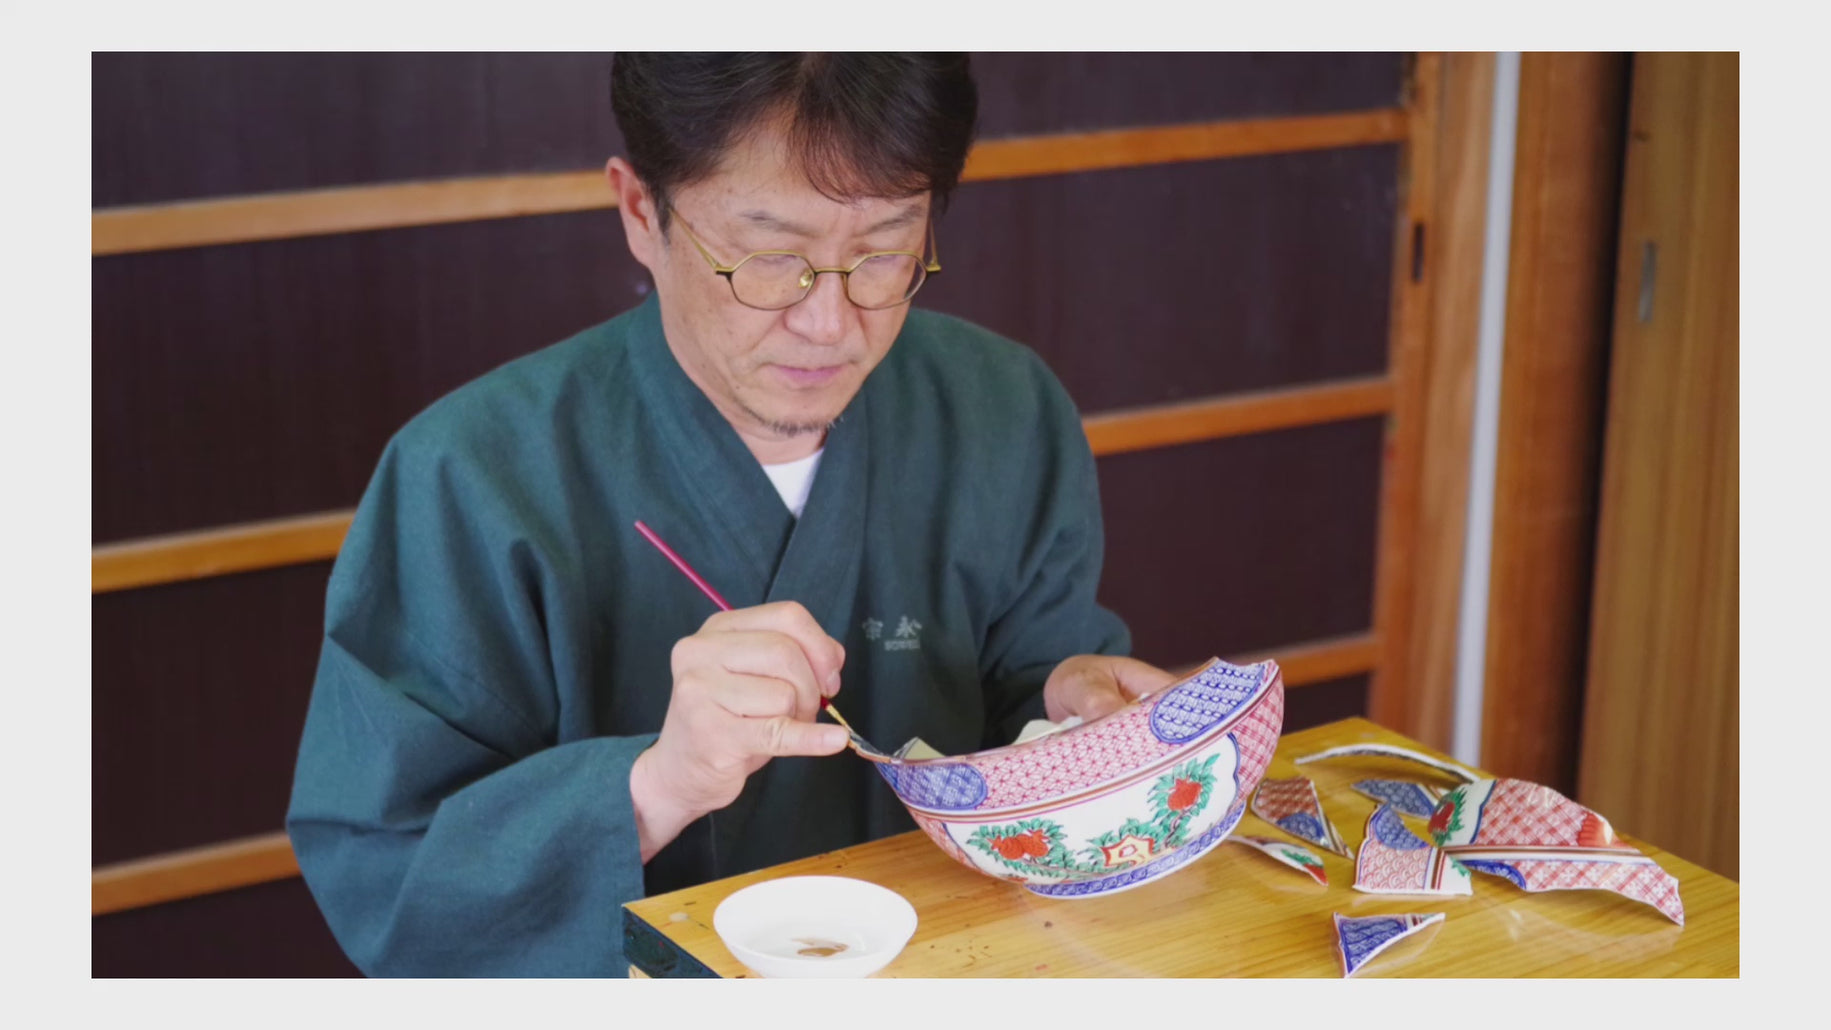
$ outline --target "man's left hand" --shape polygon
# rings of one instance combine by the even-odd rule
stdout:
[[[1077,655],[1064,660],[1054,669],[1045,684],[1043,692],[1047,719],[1058,723],[1074,715],[1088,722],[1117,710],[1135,699],[1162,690],[1178,681],[1175,675],[1144,662],[1127,657],[1103,655]]]

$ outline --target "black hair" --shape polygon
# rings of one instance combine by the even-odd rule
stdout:
[[[943,210],[961,174],[977,123],[977,93],[966,54],[800,53],[617,53],[612,60],[611,102],[633,169],[658,199],[662,229],[666,231],[671,192],[713,174],[724,152],[744,135],[772,122],[785,127],[788,147],[815,190],[835,200],[905,197],[930,192],[937,210]]]

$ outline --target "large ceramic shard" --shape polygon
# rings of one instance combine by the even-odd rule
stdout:
[[[1384,894],[1467,896],[1472,893],[1470,873],[1454,859],[1413,833],[1390,806],[1380,805],[1369,817],[1356,861],[1354,888],[1365,893]]]
[[[1434,813],[1439,802],[1447,791],[1441,788],[1410,781],[1375,779],[1356,781],[1351,789],[1380,803],[1387,805],[1404,814],[1428,819]]]
[[[1437,846],[1473,871],[1503,877],[1528,892],[1575,889],[1607,890],[1654,907],[1682,927],[1684,915],[1677,879],[1632,845],[1622,842],[1604,817],[1547,787],[1521,780],[1502,779],[1476,781],[1446,793],[1428,827]]]
[[[1452,762],[1448,762],[1409,748],[1376,743],[1360,743],[1333,748],[1295,759],[1295,764],[1302,765],[1317,761],[1350,757],[1383,757],[1397,759],[1423,765],[1441,772],[1463,782],[1471,782],[1481,778],[1478,774]]]
[[[1324,814],[1315,786],[1309,779],[1300,776],[1284,779],[1267,779],[1262,781],[1253,797],[1251,809],[1255,814],[1297,838],[1343,856],[1352,856],[1337,830]]]

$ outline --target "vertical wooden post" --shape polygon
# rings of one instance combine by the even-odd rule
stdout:
[[[1628,58],[1620,53],[1539,53],[1522,55],[1516,161],[1486,643],[1481,763],[1488,770],[1574,792],[1584,676],[1621,178]]]
[[[1377,570],[1375,622],[1381,653],[1369,696],[1370,718],[1439,749],[1448,749],[1453,723],[1457,620],[1461,587],[1495,59],[1493,54],[1422,54],[1415,61],[1407,109],[1411,120],[1401,178],[1405,206],[1397,232],[1390,373],[1395,384],[1395,401],[1387,435]]]
[[[1739,871],[1738,488],[1739,399],[1739,56],[1734,53],[1689,54],[1643,53],[1635,56],[1617,268],[1605,451],[1577,799],[1607,814],[1615,825],[1733,879]],[[1812,446],[1803,443],[1803,470],[1812,467]]]

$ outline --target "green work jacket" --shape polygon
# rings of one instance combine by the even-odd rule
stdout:
[[[736,803],[696,822],[644,865],[640,859],[628,780],[633,759],[656,738],[669,703],[671,649],[717,609],[632,526],[644,520],[735,607],[794,599],[847,649],[838,707],[865,737],[889,749],[916,735],[950,754],[1006,743],[1042,709],[1040,687],[1059,660],[1080,653],[1126,654],[1131,640],[1121,620],[1095,603],[1104,543],[1093,459],[1070,398],[1033,352],[960,319],[912,310],[898,339],[830,432],[802,517],[790,514],[756,459],[671,355],[654,297],[621,316],[491,372],[436,402],[393,437],[365,493],[329,582],[322,650],[296,768],[287,827],[306,882],[342,948],[365,973],[384,975],[623,975],[621,903],[908,830],[914,823],[872,766],[853,755],[776,759],[750,778]]]

